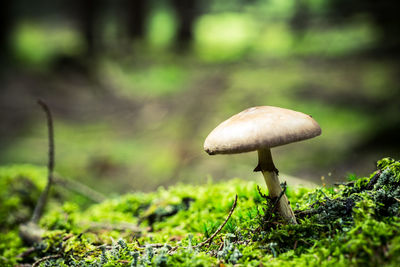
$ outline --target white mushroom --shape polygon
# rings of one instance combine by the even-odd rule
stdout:
[[[216,127],[207,137],[204,144],[204,149],[209,155],[220,154],[230,154],[248,152],[258,150],[259,163],[253,171],[262,171],[268,188],[270,198],[276,198],[280,196],[282,191],[278,177],[278,171],[273,162],[270,149],[279,146],[315,137],[321,134],[321,129],[317,122],[310,116],[303,113],[278,107],[266,106],[260,106],[247,109],[233,116]],[[294,224],[297,223],[293,212],[288,201],[287,197],[283,194],[278,204],[278,211],[285,219]]]

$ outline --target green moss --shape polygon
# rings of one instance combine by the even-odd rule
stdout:
[[[41,220],[40,226],[48,230],[41,243],[36,245],[34,252],[19,258],[15,257],[27,248],[18,237],[16,225],[6,225],[0,235],[1,265],[12,265],[18,263],[31,263],[43,257],[53,255],[54,257],[42,262],[40,266],[211,266],[221,263],[225,265],[256,266],[262,264],[270,266],[371,266],[381,265],[395,266],[400,263],[400,240],[399,236],[400,222],[400,162],[386,158],[377,162],[377,170],[368,177],[355,178],[353,175],[348,183],[330,188],[287,190],[288,197],[293,205],[299,224],[289,226],[273,211],[275,200],[267,197],[252,183],[236,179],[227,182],[200,186],[178,185],[147,194],[141,193],[124,195],[83,209],[71,201],[59,205],[53,204]],[[227,224],[211,243],[199,248],[195,246],[212,234],[225,219],[233,203],[234,195],[238,193],[238,204]],[[7,213],[3,207],[3,215]]]

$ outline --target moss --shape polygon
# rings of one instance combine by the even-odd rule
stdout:
[[[329,188],[287,190],[288,197],[293,204],[299,225],[288,225],[273,211],[276,200],[270,199],[257,189],[256,184],[236,179],[223,183],[209,184],[202,186],[178,185],[146,194],[142,193],[128,194],[96,204],[84,209],[72,200],[62,203],[53,203],[39,223],[42,227],[48,230],[41,243],[36,245],[31,253],[15,258],[27,248],[19,238],[17,225],[4,224],[0,237],[0,266],[30,263],[47,256],[55,256],[42,262],[40,266],[209,266],[221,264],[227,265],[252,266],[266,265],[271,266],[372,266],[380,265],[396,266],[400,264],[400,240],[399,236],[400,222],[400,162],[386,158],[377,162],[377,170],[368,177],[351,177],[349,183]],[[233,203],[234,195],[238,193],[238,204],[227,224],[212,242],[199,248],[195,246],[210,236],[225,219]],[[1,192],[2,199],[10,193],[6,188],[15,187],[16,174]],[[14,205],[2,206],[2,215],[13,214]],[[35,178],[27,176],[28,180],[35,184]],[[22,202],[18,202],[17,207],[23,206]],[[0,172],[4,175],[4,168]]]

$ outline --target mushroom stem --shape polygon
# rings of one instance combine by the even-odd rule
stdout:
[[[273,162],[271,152],[269,148],[264,148],[258,150],[259,163],[258,164],[254,171],[260,171],[262,172],[271,198],[275,198],[279,197],[282,191],[278,176],[278,171],[275,166]],[[295,216],[292,210],[289,202],[287,197],[284,193],[279,201],[277,208],[279,213],[288,221],[293,224],[297,224]]]

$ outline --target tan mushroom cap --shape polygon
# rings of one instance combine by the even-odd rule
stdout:
[[[317,122],[310,116],[300,112],[282,108],[270,106],[260,106],[247,109],[235,115],[218,125],[207,137],[204,144],[204,149],[209,155],[218,154],[228,154],[248,152],[264,148],[270,148],[279,146],[294,142],[312,138],[321,134],[321,129]]]

